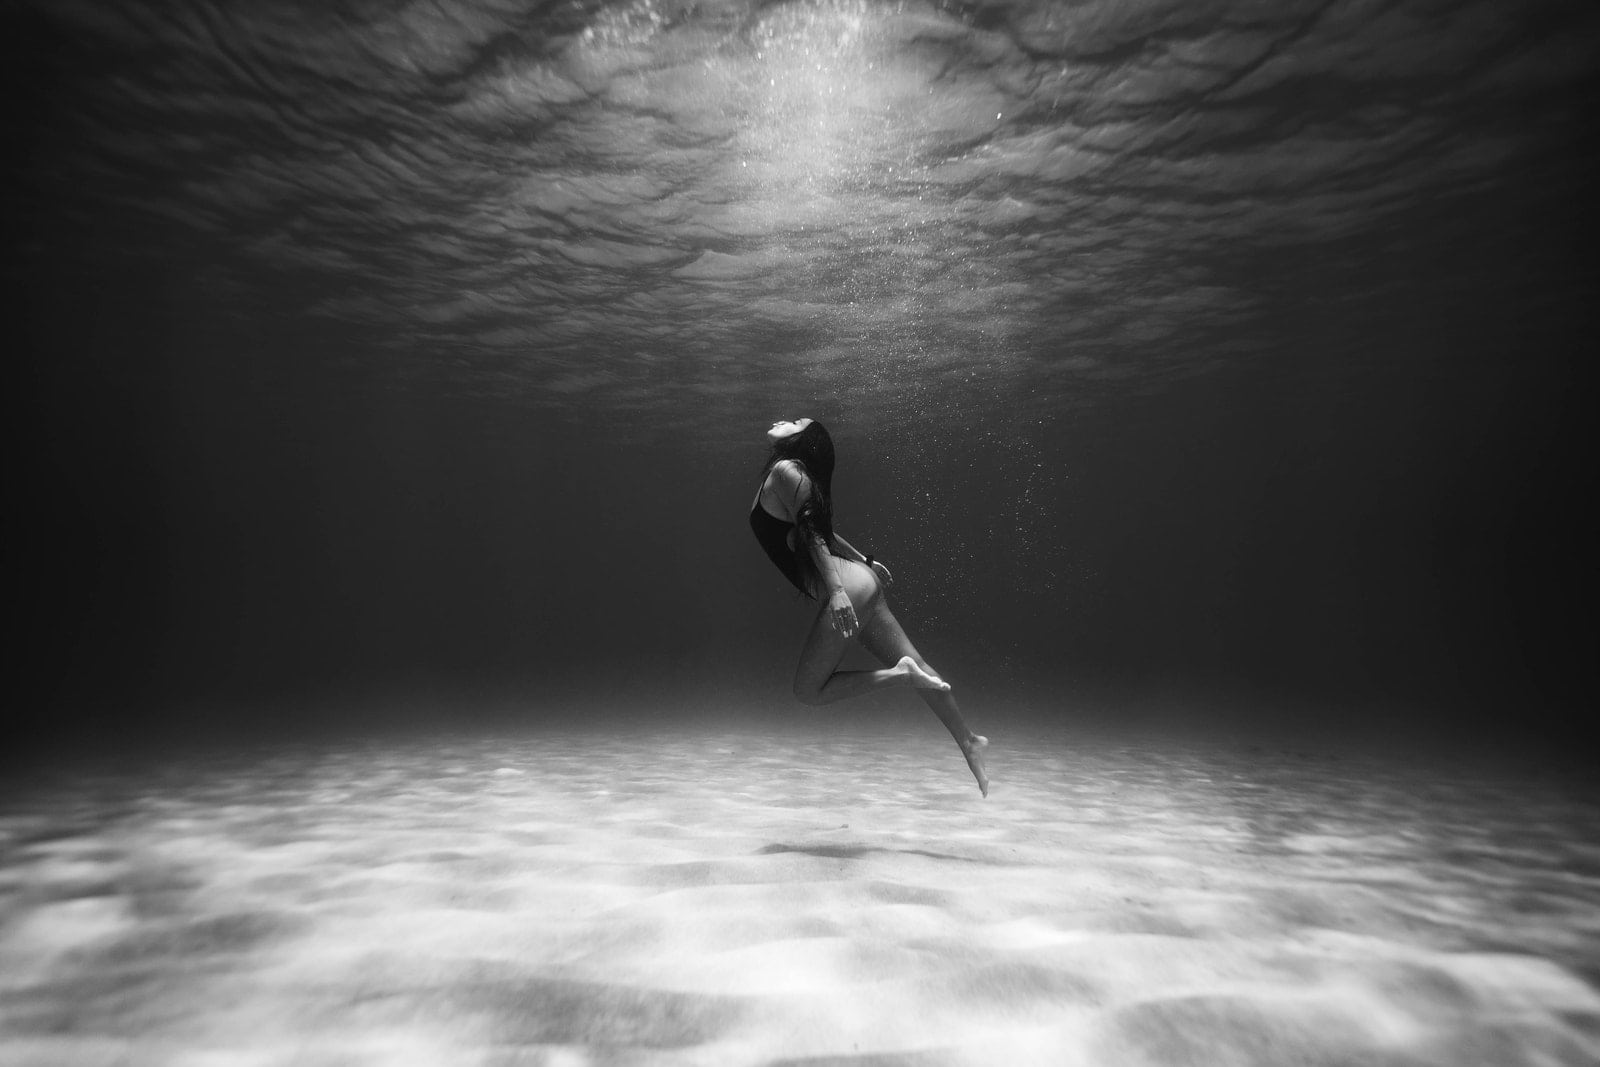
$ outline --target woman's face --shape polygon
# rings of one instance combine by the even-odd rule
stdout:
[[[802,432],[813,420],[809,418],[802,418],[795,421],[781,420],[773,423],[767,432],[768,441],[773,444]]]

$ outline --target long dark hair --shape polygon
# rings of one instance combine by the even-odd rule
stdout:
[[[835,463],[834,445],[827,430],[820,422],[813,420],[804,430],[775,442],[761,471],[763,480],[776,464],[788,460],[800,462],[813,486],[808,501],[795,512],[797,531],[795,552],[800,571],[813,597],[824,586],[807,547],[812,535],[821,535],[831,551],[834,543],[831,484]]]

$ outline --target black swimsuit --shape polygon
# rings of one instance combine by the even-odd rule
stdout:
[[[794,524],[772,515],[761,506],[759,496],[750,513],[750,525],[758,541],[768,556],[798,590],[807,596],[811,595],[805,586],[796,552],[788,544],[789,532],[794,529]]]

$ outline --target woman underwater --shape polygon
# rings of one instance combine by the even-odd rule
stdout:
[[[883,589],[893,581],[888,568],[854,548],[832,528],[831,484],[835,456],[831,438],[821,423],[805,418],[774,423],[767,433],[771,450],[750,515],[751,528],[774,565],[808,598],[823,600],[804,645],[794,682],[794,695],[805,704],[818,705],[897,685],[914,688],[947,728],[962,751],[984,797],[989,792],[983,757],[987,739],[969,731],[949,687],[918,653],[891,612]],[[836,669],[852,638],[886,666],[881,670],[843,671]]]

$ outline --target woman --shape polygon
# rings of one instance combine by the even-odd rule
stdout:
[[[766,553],[791,582],[809,598],[823,601],[807,638],[794,681],[794,695],[805,704],[821,705],[880,688],[911,686],[940,719],[959,745],[984,797],[989,789],[982,756],[988,740],[969,731],[946,684],[918,653],[891,612],[883,590],[893,579],[885,565],[858,551],[832,528],[831,492],[834,452],[830,436],[820,422],[805,418],[774,423],[766,435],[772,449],[763,471],[763,482],[750,511],[750,525]],[[842,671],[837,668],[849,640],[856,640],[885,665],[882,670]]]

